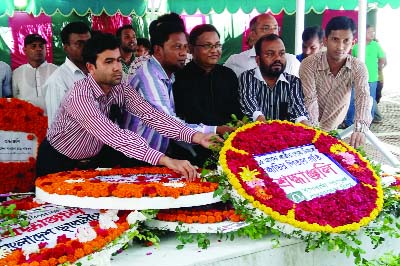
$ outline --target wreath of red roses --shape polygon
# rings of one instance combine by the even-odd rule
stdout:
[[[28,140],[34,140],[36,137],[38,145],[42,142],[45,137],[47,129],[47,118],[42,109],[22,100],[15,98],[0,98],[0,113],[2,114],[0,117],[0,130],[32,133],[27,136]],[[28,162],[0,162],[0,193],[15,192],[22,192],[33,191],[36,174],[35,170],[36,158],[31,157]]]
[[[374,172],[368,162],[364,159],[351,147],[345,143],[321,131],[312,128],[283,121],[271,121],[267,123],[251,123],[240,128],[231,134],[225,143],[220,154],[220,163],[230,182],[239,196],[249,201],[253,207],[260,210],[278,221],[309,231],[339,232],[349,230],[356,230],[370,222],[379,214],[383,204],[383,193],[379,178]],[[265,170],[259,166],[253,156],[313,143],[320,153],[329,155],[358,180],[357,184],[350,188],[298,203],[288,199],[283,189],[269,177]],[[248,178],[262,182],[263,186],[249,186],[244,177],[246,173]],[[348,156],[352,158],[352,163],[345,163],[346,158],[342,156]]]

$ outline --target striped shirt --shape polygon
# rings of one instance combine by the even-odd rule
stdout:
[[[151,55],[147,54],[147,55],[140,56],[135,58],[130,65],[126,73],[127,73],[126,78],[124,79],[128,84],[132,78],[135,74],[138,69],[147,61],[151,58]]]
[[[138,69],[147,61],[152,57],[150,56],[152,55],[148,54],[146,55],[145,55],[135,58],[129,67],[127,74],[124,80],[128,83],[130,82],[132,78],[135,74]],[[187,53],[187,57],[185,61],[185,65],[192,61],[192,54]]]
[[[356,110],[354,124],[355,122],[355,129],[359,131],[363,131],[367,129],[371,121],[369,88],[368,81],[368,73],[365,64],[353,56],[348,55],[345,63],[336,76],[331,73],[327,58],[326,52],[320,52],[304,59],[301,64],[300,73],[305,99],[305,104],[309,113],[311,122],[315,126],[319,126],[324,130],[329,131],[337,128],[340,123],[344,120],[349,106],[351,93],[353,86],[355,91],[355,104]]]
[[[239,78],[239,88],[240,102],[243,113],[251,118],[255,121],[259,115],[263,115],[266,119],[281,120],[288,120],[294,122],[299,122],[307,119],[308,115],[303,102],[303,96],[300,79],[293,75],[284,72],[279,77],[275,85],[271,88],[265,81],[260,71],[259,66],[257,68],[243,72]]]
[[[130,83],[131,87],[135,88],[141,95],[144,98],[155,108],[169,115],[182,122],[176,115],[175,110],[174,99],[172,89],[172,85],[174,81],[174,74],[169,78],[158,61],[152,56],[136,73]],[[162,152],[166,152],[169,143],[169,139],[160,135],[158,132],[153,129],[148,127],[145,123],[136,117],[133,116],[125,118],[124,127],[137,133],[147,140],[147,141],[152,148]],[[193,128],[200,132],[207,133],[215,132],[216,127],[212,126],[186,124],[186,126]]]
[[[149,147],[146,141],[135,133],[126,129],[122,129],[111,121],[108,117],[110,111],[111,105],[115,104],[138,117],[147,125],[152,127],[162,134],[172,138],[190,142],[196,131],[186,127],[181,123],[167,115],[155,109],[134,90],[124,83],[112,87],[110,92],[106,95],[95,81],[90,74],[88,77],[76,82],[73,89],[69,90],[62,102],[60,108],[59,113],[49,129],[47,134],[47,138],[49,142],[56,150],[72,159],[83,159],[90,158],[98,154],[104,144],[106,144],[130,157],[156,165],[163,154]]]

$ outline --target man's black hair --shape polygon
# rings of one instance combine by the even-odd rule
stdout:
[[[353,20],[350,18],[346,16],[336,16],[338,17],[333,17],[327,24],[325,30],[326,37],[328,37],[332,30],[350,30],[354,36],[356,32],[356,26]]]
[[[150,41],[146,38],[137,38],[137,46],[140,46],[141,45],[147,49],[150,50],[151,46]]]
[[[124,25],[118,28],[116,32],[116,37],[119,39],[121,39],[122,31],[126,29],[130,29],[134,31],[135,33],[135,30],[132,25],[128,24],[127,24],[125,25]]]
[[[183,20],[180,16],[179,14],[172,12],[170,13],[164,14],[160,16],[155,20],[152,21],[149,26],[149,34],[152,35],[154,34],[154,29],[155,31],[156,27],[162,23],[173,23],[181,25],[184,29],[185,27],[185,25]]]
[[[97,55],[101,53],[106,50],[114,50],[119,47],[119,42],[114,35],[106,33],[98,33],[86,42],[82,52],[82,56],[84,60],[85,63],[90,63],[96,65],[96,63]]]
[[[72,22],[68,24],[62,29],[61,34],[61,40],[63,44],[69,44],[69,38],[72,33],[78,34],[91,33],[91,31],[88,25],[83,22],[79,21],[75,21],[77,22]]]
[[[193,28],[189,35],[189,42],[191,45],[195,45],[198,38],[201,35],[205,32],[216,32],[219,38],[220,36],[220,35],[216,28],[213,25],[209,24],[200,24],[202,25],[198,25]]]
[[[268,42],[271,41],[279,40],[280,39],[283,43],[283,39],[278,35],[274,34],[267,34],[269,35],[265,35],[258,39],[256,43],[255,44],[255,51],[257,56],[260,56],[261,54],[261,47],[263,42],[268,41]]]
[[[324,36],[324,32],[322,28],[318,26],[313,26],[305,28],[302,34],[302,41],[305,42],[306,42],[316,37],[318,38],[321,43],[322,41]]]
[[[185,33],[185,30],[183,26],[179,24],[166,22],[157,25],[157,26],[154,32],[152,33],[150,43],[151,41],[151,52],[153,55],[154,51],[154,45],[163,46],[164,43],[168,41],[171,34],[178,33]]]

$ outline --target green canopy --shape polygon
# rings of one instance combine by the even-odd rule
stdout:
[[[63,15],[69,15],[74,11],[79,15],[83,16],[89,12],[95,15],[100,15],[103,11],[109,15],[113,15],[118,12],[127,16],[133,14],[139,16],[143,16],[147,10],[147,0],[73,0],[27,0],[27,6],[22,8],[14,7],[14,0],[1,0],[0,9],[0,16],[6,15],[11,16],[13,15],[14,11],[22,11],[34,14],[32,15],[37,16],[42,12],[49,16],[53,15],[58,11]]]
[[[14,11],[24,11],[37,16],[42,12],[48,15],[53,15],[58,11],[63,15],[69,15],[74,11],[79,15],[85,15],[89,12],[95,15],[100,15],[103,11],[109,15],[119,12],[124,15],[129,15],[134,14],[138,16],[143,16],[147,10],[148,0],[26,0],[28,4],[26,7],[20,8],[14,6],[14,0],[0,0],[0,16],[8,15],[12,16]],[[241,8],[244,13],[250,13],[255,9],[261,13],[270,9],[274,14],[279,13],[283,10],[288,14],[293,14],[296,10],[296,1],[294,0],[198,0],[157,0],[167,2],[168,10],[179,14],[185,12],[189,14],[193,14],[198,11],[204,14],[208,14],[212,12],[221,13],[226,9],[229,13],[235,13]],[[358,0],[305,0],[305,13],[309,12],[313,9],[318,13],[323,12],[326,8],[333,9],[339,9],[354,10],[358,5]],[[400,8],[400,0],[368,0],[368,3],[375,4],[379,7],[383,7],[388,4],[393,8]]]
[[[274,0],[270,1],[266,0],[190,0],[168,0],[168,9],[179,14],[185,12],[189,14],[193,14],[198,11],[204,14],[208,14],[211,12],[222,13],[226,8],[229,13],[236,13],[241,8],[244,13],[250,13],[254,8],[260,13],[266,12],[269,8],[275,14],[280,13],[283,9],[288,15],[296,12],[296,0]],[[354,10],[358,5],[358,0],[305,0],[305,14],[313,10],[319,13],[323,12],[326,8],[338,10],[342,8],[346,10]],[[388,4],[393,8],[397,8],[400,7],[400,0],[368,0],[368,4],[375,4],[379,7],[383,7]]]

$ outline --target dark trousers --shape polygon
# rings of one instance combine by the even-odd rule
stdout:
[[[150,164],[135,159],[126,157],[123,153],[117,151],[106,145],[105,144],[99,154],[91,158],[79,160],[70,159],[70,158],[60,153],[45,139],[40,145],[39,147],[36,165],[36,176],[38,177],[53,173],[72,170],[81,170],[94,169],[98,167],[116,167],[114,166],[126,167],[145,166]]]

